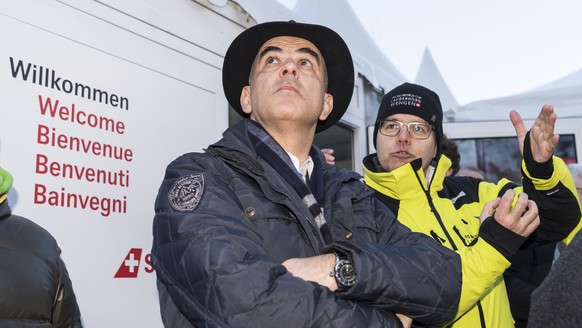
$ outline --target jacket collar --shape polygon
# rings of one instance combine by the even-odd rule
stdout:
[[[404,165],[390,172],[382,172],[375,163],[377,160],[377,154],[375,153],[365,157],[363,164],[365,179],[366,184],[375,190],[394,199],[405,199],[413,197],[418,197],[420,192],[425,192],[428,188],[425,176],[421,166],[421,160],[419,159]],[[442,155],[436,167],[430,189],[431,194],[439,191],[443,189],[443,184],[446,172],[452,163],[446,156]],[[419,185],[421,188],[414,187]]]
[[[263,167],[258,165],[263,162],[257,154],[250,139],[247,126],[249,119],[243,119],[243,120],[229,128],[223,133],[223,138],[208,148],[213,149],[220,152],[222,157],[230,161],[236,161],[240,163],[244,163],[258,169],[260,166],[260,171],[264,172]],[[324,160],[324,156],[314,144],[313,146],[320,156],[312,157],[313,161],[322,161],[322,165],[324,173],[329,178],[326,178],[327,184],[331,178],[330,176],[333,175],[335,180],[344,181],[350,179],[361,179],[362,176],[353,171],[341,169],[338,167],[327,164]]]

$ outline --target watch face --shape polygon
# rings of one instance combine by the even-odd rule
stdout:
[[[341,260],[337,263],[335,268],[337,281],[341,285],[347,287],[353,286],[355,283],[356,274],[353,266],[349,260],[343,259],[345,260]]]

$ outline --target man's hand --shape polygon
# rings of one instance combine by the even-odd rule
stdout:
[[[325,160],[327,163],[331,165],[335,165],[335,157],[333,156],[334,150],[332,149],[321,149],[322,153],[324,154]]]
[[[553,106],[549,105],[544,105],[541,110],[534,124],[530,130],[530,134],[531,150],[533,157],[536,162],[541,163],[548,161],[552,156],[555,148],[559,140],[559,135],[554,134],[555,123],[557,119]],[[510,119],[515,129],[518,140],[520,151],[523,157],[523,149],[524,141],[527,131],[524,125],[521,117],[517,111],[513,110],[510,113]]]
[[[315,282],[328,288],[332,291],[336,291],[338,287],[335,278],[330,276],[330,271],[334,270],[336,259],[336,255],[332,253],[306,258],[290,258],[282,263],[293,276],[301,278],[304,280]],[[399,313],[395,313],[396,317],[400,320],[405,328],[410,328],[412,324],[413,319]]]
[[[410,318],[404,315],[397,313],[396,312],[396,316],[402,323],[404,328],[410,328],[412,324],[413,320]]]
[[[488,217],[492,216],[500,224],[511,231],[524,237],[528,237],[540,224],[540,220],[537,206],[534,201],[529,200],[527,194],[523,193],[519,193],[515,207],[510,207],[515,196],[515,191],[511,189],[506,191],[502,197],[486,203],[480,217],[481,223]]]
[[[305,258],[292,258],[288,259],[282,263],[293,276],[301,278],[304,280],[315,282],[330,289],[332,291],[336,291],[338,288],[335,277],[330,276],[330,272],[334,269],[336,261],[336,254],[331,253]]]

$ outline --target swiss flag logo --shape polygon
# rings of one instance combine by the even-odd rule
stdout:
[[[113,278],[137,278],[141,260],[142,250],[141,248],[131,248],[125,258],[122,262],[117,272]]]

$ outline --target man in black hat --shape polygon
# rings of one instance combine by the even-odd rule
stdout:
[[[457,306],[461,283],[460,260],[457,254],[443,247],[425,235],[414,233],[399,223],[387,208],[375,200],[354,172],[326,164],[321,151],[312,145],[315,133],[325,130],[339,120],[348,107],[353,90],[354,76],[352,59],[347,46],[339,35],[326,27],[292,22],[270,22],[255,26],[243,32],[233,42],[226,53],[223,68],[223,84],[226,97],[234,110],[246,119],[225,131],[222,139],[201,153],[184,154],[168,166],[155,204],[153,262],[157,275],[163,322],[168,327],[401,327],[402,322],[408,327],[413,319],[426,325],[439,325],[450,320]]]
[[[580,211],[576,198],[576,188],[563,161],[552,155],[559,138],[553,133],[556,116],[551,105],[544,106],[530,131],[526,130],[519,114],[515,111],[510,114],[524,158],[522,166],[522,187],[506,179],[493,183],[470,177],[445,176],[452,161],[442,154],[443,132],[442,122],[443,114],[439,98],[436,93],[420,85],[405,83],[387,93],[382,100],[375,125],[374,142],[377,152],[366,157],[364,163],[365,183],[377,192],[375,196],[390,208],[397,216],[398,220],[412,230],[432,237],[446,247],[458,252],[462,259],[463,285],[459,307],[451,327],[513,327],[514,323],[502,274],[510,266],[512,257],[520,248],[533,247],[565,238],[580,220]]]

